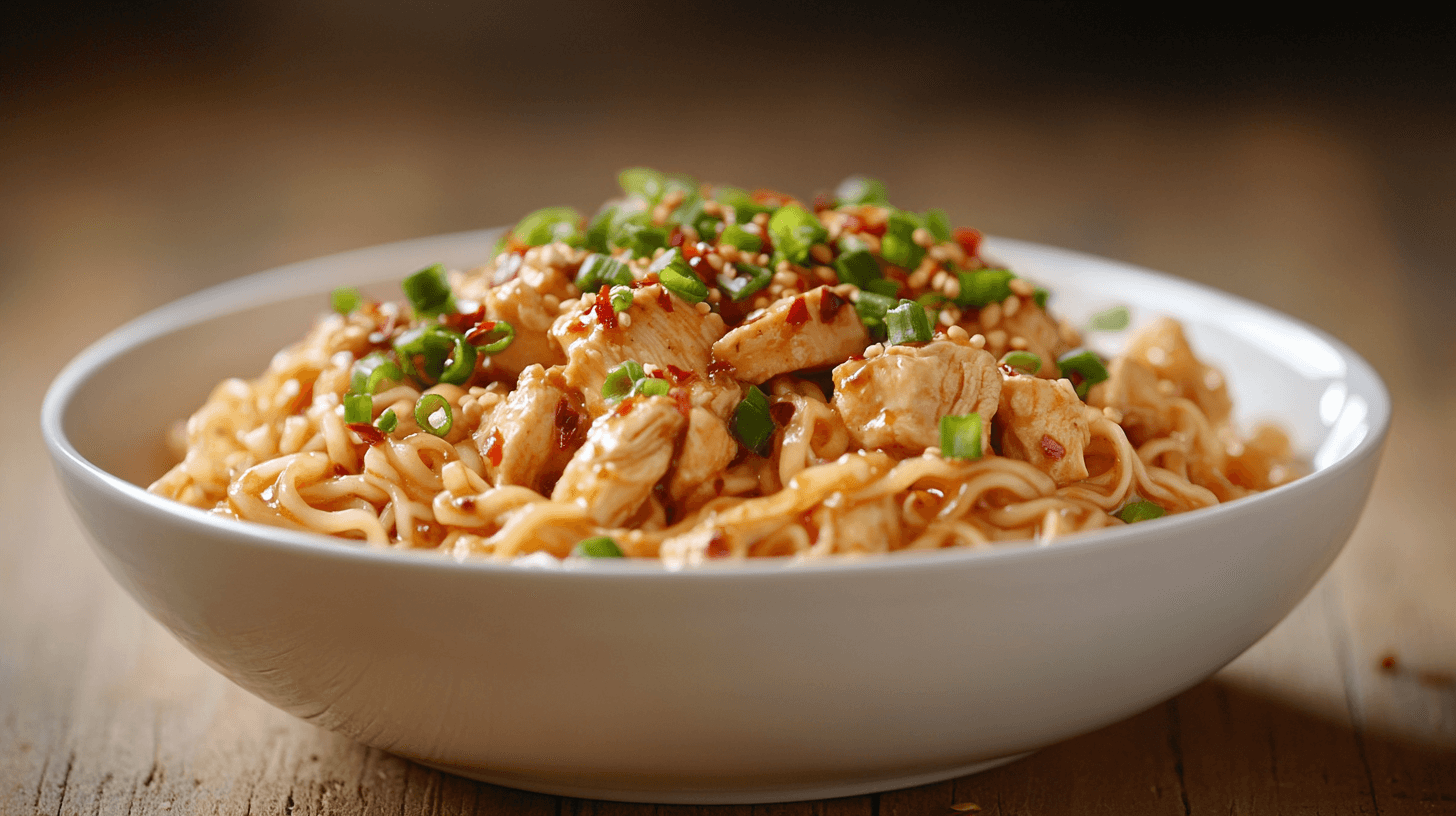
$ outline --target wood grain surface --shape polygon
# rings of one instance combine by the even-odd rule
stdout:
[[[12,86],[0,124],[0,364],[9,437],[0,449],[0,814],[492,813],[572,816],[699,813],[846,816],[921,814],[1456,814],[1456,384],[1456,246],[1456,113],[1448,97],[1409,77],[1263,83],[1237,73],[1163,82],[1014,72],[905,45],[850,74],[819,52],[774,56],[774,76],[750,83],[670,71],[650,56],[622,57],[604,77],[548,69],[524,43],[472,51],[442,23],[429,31],[452,56],[416,61],[389,37],[387,15],[296,62],[324,7],[254,4],[221,22],[200,22],[201,44],[169,40],[166,59],[124,36],[75,40]],[[180,295],[273,265],[390,240],[504,223],[539,205],[592,206],[611,192],[615,170],[638,163],[809,195],[853,171],[880,176],[904,207],[944,206],[955,223],[1114,257],[1201,281],[1285,311],[1339,336],[1373,362],[1393,391],[1397,415],[1372,499],[1346,550],[1308,598],[1265,639],[1210,680],[1155,708],[987,773],[916,788],[822,802],[715,808],[616,804],[523,793],[443,774],[319,730],[255,700],[185,651],[107,578],[63,499],[36,429],[42,391],[65,361],[109,329]],[[587,33],[553,47],[594,56]]]

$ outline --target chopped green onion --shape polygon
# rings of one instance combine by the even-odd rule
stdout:
[[[642,198],[654,204],[660,200],[665,191],[665,186],[663,174],[650,168],[637,167],[623,170],[618,174],[618,180],[622,190],[628,195]]]
[[[344,420],[348,424],[370,423],[373,418],[372,412],[373,408],[372,396],[365,394],[346,393],[343,398]]]
[[[667,380],[655,377],[644,377],[635,382],[632,390],[632,394],[640,394],[646,396],[666,396],[670,390],[670,384]]]
[[[888,278],[876,278],[868,282],[867,289],[871,292],[893,299],[897,299],[900,287],[896,281]]]
[[[869,244],[860,235],[853,233],[849,233],[842,236],[837,243],[840,255],[852,253],[858,251],[869,251]]]
[[[1050,293],[1047,289],[1040,287],[1036,287],[1033,295],[1033,299],[1037,307],[1045,311]]]
[[[607,253],[609,249],[608,239],[618,208],[614,206],[605,206],[591,219],[584,237],[583,246],[590,251],[600,253]]]
[[[575,280],[576,287],[584,292],[597,292],[603,283],[618,285],[630,284],[633,280],[629,267],[623,262],[601,253],[594,253],[587,256],[580,267]]]
[[[888,204],[887,191],[886,186],[879,180],[861,176],[851,176],[841,181],[836,190],[836,198],[840,204]]]
[[[1107,380],[1110,375],[1100,358],[1092,352],[1084,350],[1079,352],[1072,352],[1058,359],[1063,377],[1070,380],[1073,384],[1078,397],[1085,399],[1091,386]]]
[[[716,279],[719,288],[730,296],[732,302],[741,302],[768,285],[771,281],[774,273],[771,269],[741,262],[732,264],[737,273],[736,277],[730,278],[725,274],[720,273]]]
[[[439,325],[427,325],[410,330],[396,338],[394,346],[404,372],[424,384],[445,383],[460,385],[468,381],[473,374],[478,356],[478,350],[460,333]],[[508,332],[509,338],[486,347],[493,350],[498,344],[502,350],[515,335],[508,322],[497,321],[497,328]]]
[[[841,283],[851,283],[861,289],[866,288],[872,280],[878,279],[881,275],[879,265],[873,255],[867,250],[861,249],[841,254],[834,262],[834,267]]]
[[[776,251],[783,253],[787,259],[794,263],[803,263],[808,257],[812,246],[825,240],[828,234],[825,228],[815,215],[796,205],[790,204],[778,209],[769,220],[768,228],[774,242]]]
[[[744,224],[752,220],[753,216],[760,213],[772,213],[774,208],[753,200],[752,196],[746,190],[732,187],[716,187],[713,192],[713,198],[723,204],[733,208],[735,216],[736,223]]]
[[[629,359],[609,371],[602,385],[601,394],[608,402],[617,402],[630,394],[636,383],[644,377],[645,373],[641,365],[635,361]]]
[[[855,304],[855,308],[861,322],[874,337],[881,340],[885,338],[885,325],[887,313],[896,306],[896,298],[879,294],[872,291],[862,290],[859,294]]]
[[[916,302],[908,300],[901,300],[898,305],[887,312],[886,321],[888,340],[892,344],[904,344],[930,341],[933,337],[929,320],[924,307]]]
[[[1129,311],[1125,305],[1116,305],[1105,310],[1098,312],[1091,316],[1088,325],[1088,329],[1094,331],[1105,331],[1114,332],[1126,329],[1131,321]]]
[[[1010,351],[1001,358],[1000,364],[1025,374],[1034,375],[1040,370],[1042,362],[1038,355],[1024,350]]]
[[[421,429],[433,435],[443,437],[449,433],[453,425],[453,415],[448,401],[440,394],[427,393],[421,396],[415,405],[414,416]],[[441,421],[437,425],[433,420],[436,415],[442,415]]]
[[[630,286],[622,285],[612,287],[609,291],[609,297],[614,312],[622,312],[630,309],[634,301],[634,291]]]
[[[446,277],[446,270],[442,264],[435,264],[419,271],[404,279],[402,287],[416,314],[422,317],[432,317],[457,310]]]
[[[343,315],[347,315],[358,309],[362,302],[362,294],[354,287],[340,287],[333,290],[331,294],[331,306],[334,311]]]
[[[374,425],[382,432],[386,434],[392,433],[396,428],[398,423],[398,419],[396,414],[392,408],[385,410],[375,422]]]
[[[979,460],[982,456],[982,419],[976,411],[963,416],[945,416],[940,419],[940,429],[941,455],[946,458]]]
[[[386,381],[402,381],[405,375],[400,366],[383,353],[375,351],[354,362],[351,372],[350,392],[371,395],[377,392],[379,385]]]
[[[1002,269],[979,269],[971,271],[960,271],[956,273],[960,283],[960,290],[955,299],[957,306],[982,308],[992,303],[999,303],[1012,295],[1008,282],[1015,276],[1012,272]]]
[[[498,339],[483,345],[472,342],[479,353],[488,356],[492,356],[500,353],[510,346],[515,338],[515,331],[513,325],[503,320],[492,321],[493,325],[484,335],[485,339],[497,334],[502,335]]]
[[[733,224],[725,227],[718,239],[720,243],[734,246],[741,251],[751,253],[757,253],[762,247],[762,240],[760,236],[745,229],[737,224]]]
[[[921,226],[918,216],[905,211],[895,210],[890,213],[886,226],[886,231],[881,241],[881,255],[887,262],[908,270],[916,269],[926,250],[914,242],[913,232]]]
[[[924,226],[935,238],[939,242],[951,241],[952,231],[947,217],[943,209],[935,208],[927,211],[924,216]]]
[[[656,259],[649,268],[649,272],[656,273],[662,286],[687,302],[696,304],[706,299],[708,295],[708,287],[696,274],[682,256],[678,248],[674,247]]]
[[[1141,521],[1155,519],[1163,516],[1166,512],[1164,508],[1153,502],[1144,500],[1127,503],[1116,515],[1123,521],[1129,524]]]
[[[512,234],[517,241],[528,246],[540,246],[560,241],[571,243],[580,243],[581,237],[576,230],[580,217],[576,210],[568,207],[549,207],[537,210],[525,216],[513,229]]]
[[[572,550],[572,555],[590,558],[623,558],[624,554],[615,540],[607,536],[598,536],[585,539],[578,543]]]
[[[749,386],[747,393],[734,412],[732,420],[732,426],[736,437],[746,448],[760,453],[773,434],[775,428],[769,409],[767,397],[757,386]]]
[[[633,216],[621,223],[613,233],[610,239],[612,245],[628,249],[633,257],[650,258],[656,250],[667,246],[669,235],[668,229],[651,225],[648,215],[644,213]]]

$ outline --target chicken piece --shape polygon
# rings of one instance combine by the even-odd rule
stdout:
[[[922,346],[896,345],[869,359],[848,361],[833,369],[834,394],[832,404],[844,420],[851,437],[861,448],[886,450],[901,456],[912,456],[940,443],[939,421],[944,416],[978,413],[982,419],[983,449],[989,449],[991,420],[1001,399],[1002,379],[993,356],[985,351],[940,338]]]
[[[566,361],[560,345],[549,333],[559,314],[560,293],[566,291],[561,285],[561,273],[555,270],[543,271],[523,265],[521,273],[509,281],[492,287],[485,292],[484,302],[489,319],[507,321],[515,331],[515,338],[505,350],[482,361],[481,367],[486,373],[503,378],[515,378],[527,367],[533,364],[552,366]]]
[[[717,490],[713,484],[715,478],[723,473],[738,453],[739,445],[723,419],[707,408],[695,407],[690,412],[685,440],[668,485],[669,494],[675,501],[682,501],[702,490],[709,496],[716,495]]]
[[[555,370],[549,372],[535,364],[523,372],[517,386],[494,411],[487,421],[483,421],[474,433],[475,444],[486,464],[487,474],[496,486],[521,485],[544,494],[566,466],[578,442],[574,427],[586,424],[580,413],[579,398],[563,384]]]
[[[1123,355],[1116,358],[1109,364],[1109,379],[1092,387],[1088,393],[1087,403],[1098,408],[1111,408],[1122,414],[1120,423],[1133,445],[1139,446],[1151,439],[1163,436],[1171,429],[1169,398],[1158,389],[1159,378],[1152,368],[1138,358]]]
[[[713,355],[718,360],[732,365],[736,379],[755,384],[761,383],[779,374],[834,365],[862,352],[871,341],[853,306],[825,285],[791,299],[782,299],[769,307],[763,315],[730,331],[712,347]]]
[[[1065,379],[1049,380],[1017,374],[1004,377],[996,417],[1001,433],[1001,451],[1003,455],[1027,461],[1049,475],[1059,484],[1066,484],[1089,476],[1082,454],[1091,437],[1086,408],[1076,394],[1071,382]]]
[[[855,507],[837,516],[829,514],[819,533],[821,540],[826,536],[832,536],[833,551],[839,553],[862,552],[884,552],[900,547],[902,516],[893,498],[886,496]]]
[[[1215,426],[1226,422],[1231,412],[1231,402],[1224,378],[1218,370],[1199,361],[1193,352],[1179,323],[1171,318],[1163,317],[1154,321],[1134,335],[1125,348],[1124,356],[1147,363],[1156,376],[1173,384],[1175,395],[1189,399],[1200,407]]]
[[[597,524],[608,527],[622,526],[638,510],[670,466],[677,442],[688,422],[673,399],[665,397],[636,398],[624,402],[625,411],[619,408],[597,419],[590,428],[586,441],[570,460],[552,492],[552,500],[574,502],[586,510]]]
[[[604,414],[609,407],[601,395],[601,387],[610,369],[628,360],[691,373],[704,385],[714,381],[707,373],[714,342],[724,335],[725,327],[718,314],[702,312],[656,284],[635,290],[633,305],[622,313],[613,313],[616,327],[603,326],[593,304],[595,298],[583,297],[580,306],[558,317],[550,333],[566,352],[568,362],[565,371],[565,382],[582,391],[588,411],[595,417]],[[730,391],[737,386],[724,383]]]

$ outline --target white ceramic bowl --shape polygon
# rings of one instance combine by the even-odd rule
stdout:
[[[335,286],[361,284],[382,297],[398,297],[394,280],[431,262],[469,267],[485,261],[498,233],[489,231],[410,241],[298,264],[219,286],[145,315],[94,344],[60,374],[46,397],[41,424],[65,487],[105,566],[142,606],[202,659],[249,691],[292,714],[374,746],[479,779],[543,792],[634,801],[721,803],[820,798],[893,788],[962,775],[1129,716],[1206,678],[1268,632],[1307,593],[1344,544],[1366,499],[1390,418],[1388,393],[1368,364],[1336,340],[1289,317],[1208,288],[1092,257],[1005,240],[988,241],[988,253],[1055,291],[1054,306],[1075,319],[1117,302],[1131,305],[1135,322],[1163,312],[1183,320],[1196,349],[1228,374],[1240,420],[1273,419],[1284,426],[1317,469],[1303,480],[1230,504],[1055,543],[811,563],[766,562],[671,572],[654,563],[594,563],[567,568],[456,562],[428,553],[371,550],[325,537],[227,521],[143,492],[166,465],[161,443],[168,425],[191,412],[224,375],[256,376],[274,351],[300,336]]]

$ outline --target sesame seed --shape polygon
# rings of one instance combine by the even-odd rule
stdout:
[[[725,259],[719,254],[710,252],[706,257],[707,264],[715,270],[720,272],[723,268]]]
[[[920,289],[924,288],[929,278],[929,270],[919,269],[909,275],[907,281],[908,286],[912,289]]]
[[[935,238],[931,232],[925,228],[921,227],[915,229],[912,234],[912,240],[918,245],[925,247],[931,247],[936,243]]]
[[[941,449],[936,446],[928,446],[922,455],[929,457],[937,457],[941,456]]]
[[[961,291],[961,283],[958,276],[952,275],[948,276],[945,284],[942,289],[943,293],[950,299],[954,299],[958,297]]]
[[[1004,349],[1007,342],[1007,334],[1004,330],[998,329],[994,329],[987,333],[987,338],[988,346],[995,349]]]
[[[942,290],[948,277],[949,277],[947,272],[943,270],[938,270],[933,275],[930,282],[931,287],[937,290]]]
[[[740,250],[735,246],[731,244],[720,244],[717,251],[724,261],[731,263],[738,261],[740,256]]]
[[[866,360],[880,356],[885,351],[883,344],[877,343],[871,345],[866,348],[863,354]]]
[[[766,227],[770,219],[769,215],[766,213],[758,213],[752,218],[752,223],[759,225],[761,227]]]
[[[1013,278],[1009,281],[1008,285],[1012,292],[1023,297],[1032,297],[1035,293],[1035,287],[1027,280],[1020,278]]]
[[[756,264],[760,266],[764,266],[768,264],[770,260],[770,256],[766,253],[759,253],[755,260]]]
[[[703,214],[711,216],[720,217],[723,213],[723,207],[719,202],[711,200],[703,202]]]
[[[938,321],[941,325],[948,327],[953,325],[957,322],[955,317],[951,315],[948,310],[943,310],[939,312]]]
[[[966,330],[962,327],[958,325],[953,325],[947,329],[946,336],[952,340],[959,342],[969,340],[969,336]]]
[[[982,308],[980,312],[980,321],[983,326],[989,329],[994,327],[1000,322],[1002,315],[1002,310],[1000,304],[994,302]]]
[[[813,272],[820,281],[826,284],[831,284],[838,281],[838,277],[837,273],[833,268],[821,265],[813,267]]]
[[[707,299],[710,302],[715,304],[721,302],[722,296],[721,292],[716,288],[712,288],[709,292]]]
[[[817,261],[822,264],[827,264],[831,262],[833,258],[832,250],[826,245],[822,244],[814,244],[810,250],[811,256]]]
[[[696,310],[701,314],[706,314],[711,311],[711,307],[709,303],[705,302],[698,302],[695,306]]]
[[[978,332],[970,337],[969,342],[972,347],[979,349],[983,348],[986,344],[986,337]]]
[[[797,283],[799,279],[796,274],[788,270],[786,262],[781,262],[779,269],[772,278],[773,282],[782,286],[789,286]]]
[[[1024,337],[1018,335],[1011,338],[1010,343],[1011,348],[1018,350],[1025,350],[1029,348],[1029,341]]]
[[[630,327],[632,322],[631,314],[627,312],[622,312],[617,315],[618,322],[621,327]]]
[[[1005,300],[1002,304],[1005,317],[1009,318],[1013,316],[1019,311],[1021,304],[1021,300],[1018,296],[1012,295]]]

